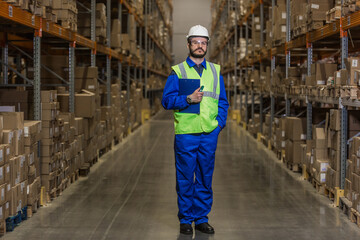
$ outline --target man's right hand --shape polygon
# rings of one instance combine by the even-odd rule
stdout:
[[[194,103],[200,103],[202,100],[204,93],[202,92],[200,92],[200,87],[197,89],[190,95],[188,96],[191,98],[191,102]]]

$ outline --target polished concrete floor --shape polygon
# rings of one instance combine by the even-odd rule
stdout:
[[[326,240],[337,239],[360,239],[360,230],[337,209],[332,207],[329,200],[315,193],[314,189],[307,182],[300,180],[299,175],[291,173],[268,152],[245,132],[233,123],[229,122],[227,127],[220,134],[213,184],[214,196],[214,203],[212,211],[209,216],[210,222],[215,228],[215,235],[209,236],[196,231],[193,237],[180,235],[177,214],[173,144],[174,135],[170,112],[164,111],[138,129],[122,143],[106,155],[92,168],[89,176],[81,179],[65,191],[63,195],[47,206],[40,209],[31,219],[24,222],[11,233],[6,234],[5,239],[28,240],[43,239],[102,240],[109,239],[144,240],[215,239],[219,240],[302,239],[322,239]]]

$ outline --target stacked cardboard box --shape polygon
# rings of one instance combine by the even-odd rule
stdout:
[[[334,7],[334,3],[333,1],[325,0],[311,0],[313,1],[308,1],[307,8],[307,23],[308,27],[307,30],[310,31],[314,29],[317,29],[323,26],[325,21],[326,21],[326,12],[330,10],[330,9]]]
[[[290,23],[292,35],[292,37],[295,37],[306,33],[307,27],[306,21],[307,17],[307,10],[306,5],[307,7],[307,1],[305,0],[292,0],[291,3],[291,14]]]
[[[39,148],[39,142],[42,136],[41,133],[41,125],[42,127],[41,121],[29,121],[25,120],[24,125],[25,149],[25,153],[27,158],[28,174],[27,172],[28,177],[28,181],[29,189],[27,195],[28,201],[27,203],[30,208],[36,209],[40,196],[41,181],[40,176],[40,158],[38,152]]]
[[[285,161],[293,165],[297,165],[301,164],[301,157],[299,153],[301,152],[301,144],[304,144],[306,139],[306,118],[288,117],[286,117],[285,136],[286,140],[285,155]]]
[[[97,3],[96,6],[96,16],[95,31],[96,41],[102,43],[104,43],[106,39],[106,27],[107,23],[106,12],[106,7],[104,3]],[[79,14],[78,15],[78,33],[88,38],[92,37],[91,36],[91,18],[90,18],[88,13],[85,14],[83,13]]]
[[[260,115],[258,114],[254,114],[254,119],[249,119],[248,130],[251,134],[255,135],[259,132],[260,128]]]
[[[337,64],[321,63],[315,63],[311,65],[311,76],[306,77],[306,85],[310,86],[323,85],[327,85],[328,80],[329,78],[333,78],[334,74],[334,73],[337,69]]]
[[[286,10],[286,2],[283,0],[277,2],[278,5],[274,7],[274,21],[272,24],[273,34],[272,38],[273,42],[273,45],[278,45],[281,43],[285,42],[286,34],[286,19],[287,15]]]
[[[313,125],[313,130],[312,153],[312,160],[310,164],[310,168],[311,174],[319,183],[324,183],[328,180],[327,175],[327,171],[329,164],[327,140],[325,133],[325,128],[323,127],[316,127],[316,125]]]
[[[76,3],[76,0],[55,0],[57,1],[52,1],[52,6],[53,10],[51,11],[57,16],[57,20],[58,20],[62,27],[69,29],[75,32],[77,32],[77,26],[78,16],[77,18],[78,11]]]
[[[286,124],[287,122],[285,118],[275,118],[272,130],[272,136],[273,140],[272,143],[273,145],[278,151],[285,150],[286,144]]]
[[[113,133],[114,133],[113,137],[117,140],[121,140],[125,129],[124,123],[125,125],[125,119],[123,114],[122,113],[122,109],[126,107],[122,104],[122,102],[121,93],[119,84],[112,84],[111,91],[112,100],[111,100],[114,116],[114,127],[113,125],[114,130]]]
[[[348,78],[346,84],[341,84],[344,85],[355,86],[359,86],[360,80],[360,58],[356,57],[350,57],[345,60],[347,74],[344,73],[345,77],[347,75]],[[344,83],[344,81],[340,82],[343,83]],[[346,77],[341,78],[344,79],[344,78]]]
[[[27,183],[28,173],[27,160],[25,152],[24,137],[24,114],[21,112],[1,112],[0,114],[3,120],[3,126],[2,135],[3,133],[2,143],[7,145],[2,145],[2,148],[5,153],[4,160],[0,165],[0,174],[1,172],[0,182],[3,186],[1,191],[5,191],[6,201],[1,201],[4,205],[2,210],[9,210],[9,214],[10,216],[14,215],[24,207],[27,205],[27,189],[28,181]]]
[[[59,167],[62,159],[62,154],[60,151],[60,129],[63,125],[63,121],[59,117],[59,104],[57,101],[57,90],[50,90],[48,91],[42,91],[41,94],[42,116],[42,129],[41,150],[40,154],[41,160],[40,159],[41,167],[40,171],[41,175],[41,185],[45,187],[45,191],[50,194],[56,190],[56,171]]]

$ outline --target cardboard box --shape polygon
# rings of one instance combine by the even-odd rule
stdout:
[[[56,102],[57,100],[57,91],[51,90],[47,90],[49,91],[41,91],[41,102],[44,103]]]
[[[296,164],[300,164],[301,162],[301,154],[299,154],[301,151],[301,145],[305,143],[305,141],[296,141],[286,140],[285,155],[286,161],[292,163]]]
[[[356,86],[358,85],[358,83],[356,79],[359,77],[357,77],[358,73],[355,71],[360,70],[360,58],[355,57],[351,57],[346,59],[345,58],[345,62],[346,68],[348,72],[349,80],[347,83],[347,85]]]
[[[313,86],[318,85],[326,85],[326,83],[329,77],[333,77],[334,73],[337,69],[337,64],[316,63],[315,63],[311,65],[311,75],[314,76],[313,81]]]
[[[320,149],[316,148],[312,150],[313,152],[314,160],[320,160],[327,159],[328,157],[328,150],[327,148],[323,149]]]
[[[9,153],[11,158],[15,153],[15,131],[11,130],[4,130],[3,133],[3,137],[2,141],[3,143],[8,145],[10,149]]]
[[[9,162],[11,174],[10,179],[11,186],[15,186],[15,185],[20,183],[20,159],[19,157],[15,157],[11,159],[10,160]]]
[[[294,141],[306,140],[306,118],[288,117],[286,117],[286,132],[285,134],[286,138],[291,140]]]
[[[25,149],[23,129],[17,129],[19,130],[15,130],[14,135],[15,151],[15,155],[21,155],[25,153]]]
[[[2,205],[6,203],[6,184],[2,184],[1,186],[0,184],[0,205]]]
[[[24,128],[24,113],[22,112],[0,112],[0,114],[3,118],[3,129],[9,130],[22,129]]]
[[[348,113],[348,121],[349,119],[348,126],[348,130],[351,131],[360,131],[360,111],[356,110],[349,110]],[[349,137],[351,137],[350,135]]]
[[[313,125],[313,133],[314,147],[317,148],[327,148],[327,144],[325,134],[325,129],[320,127],[316,127],[316,125]]]
[[[330,129],[336,131],[340,131],[340,110],[336,109],[330,109]]]
[[[18,184],[12,187],[12,197],[10,203],[10,215],[12,215],[12,216],[16,214],[20,211],[21,211],[22,207],[21,196],[21,188],[20,184]]]

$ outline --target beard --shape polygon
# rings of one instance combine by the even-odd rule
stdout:
[[[198,48],[195,50],[193,51],[190,47],[190,56],[194,57],[195,58],[201,58],[205,57],[205,56],[207,52],[208,51],[204,51],[202,48]],[[198,50],[199,50],[200,49],[204,52],[201,54],[194,53]]]

